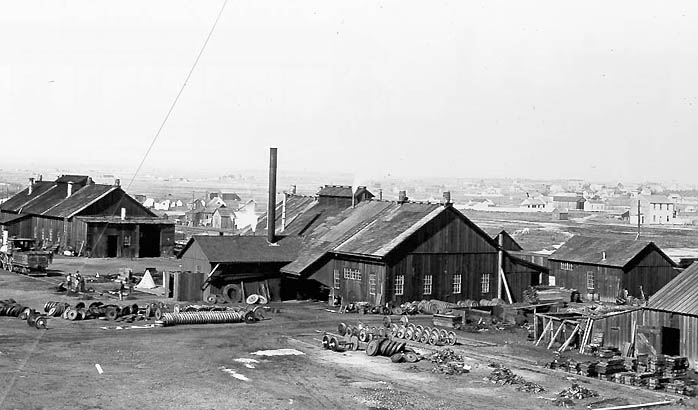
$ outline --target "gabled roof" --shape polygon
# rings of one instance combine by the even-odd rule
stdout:
[[[222,207],[220,208],[219,208],[214,211],[214,214],[217,213],[221,216],[223,217],[227,217],[234,216],[234,211],[228,208]]]
[[[694,262],[691,266],[686,269],[652,296],[651,295],[647,308],[652,309],[684,314],[698,316],[698,278],[698,262]]]
[[[338,205],[320,205],[317,199],[311,196],[291,195],[286,196],[285,229],[282,230],[283,210],[283,200],[276,204],[276,233],[286,235],[302,235],[309,232],[315,227],[325,221],[327,218],[335,216],[342,212],[346,208]],[[266,231],[267,221],[267,213],[264,213],[257,219],[256,232],[262,232]]]
[[[69,198],[67,198],[67,184],[56,184],[53,188],[48,191],[39,198],[22,208],[21,212],[36,215],[42,215]],[[71,196],[75,195],[84,189],[81,185],[76,185],[70,189],[72,189]]]
[[[650,203],[672,204],[676,201],[670,199],[666,196],[656,195],[641,195],[640,198],[641,199]]]
[[[121,188],[116,186],[99,184],[90,184],[74,193],[69,197],[63,199],[60,203],[41,213],[41,215],[65,218],[69,218],[86,208],[109,193]]]
[[[177,258],[181,259],[195,241],[211,263],[248,263],[269,262],[288,263],[297,257],[301,244],[301,239],[296,237],[285,237],[271,245],[265,236],[206,236],[196,235],[191,238],[187,244],[178,255]]]
[[[317,194],[319,196],[329,197],[333,197],[352,198],[352,194],[358,197],[365,193],[369,199],[375,196],[368,191],[366,187],[362,186],[357,187],[357,191],[353,193],[353,189],[352,186],[336,185],[326,185],[320,189]]]
[[[83,185],[86,185],[91,182],[91,178],[89,176],[81,175],[62,175],[53,182],[58,183],[71,183]]]
[[[499,236],[502,235],[504,239],[503,249],[507,251],[513,251],[517,252],[523,250],[523,248],[506,230],[502,230],[491,238],[499,244]]]
[[[7,224],[26,217],[28,217],[31,215],[25,214],[14,214],[0,213],[0,224]]]
[[[0,204],[0,210],[4,211],[17,213],[25,206],[54,187],[54,183],[47,181],[38,181],[33,184],[31,196],[28,192],[30,189],[26,188],[13,196],[6,201]]]
[[[561,261],[566,262],[625,268],[637,258],[641,257],[646,252],[653,250],[658,251],[672,266],[676,266],[674,262],[652,242],[612,238],[590,237],[581,236],[577,235],[572,237],[557,250],[549,256],[549,260]]]

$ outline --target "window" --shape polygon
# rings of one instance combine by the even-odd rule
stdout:
[[[586,276],[587,282],[587,289],[590,290],[594,290],[595,288],[595,283],[594,272],[592,271],[588,271]]]
[[[455,274],[457,275],[453,275],[453,293],[456,294],[460,294],[461,292],[461,275],[459,274]]]
[[[334,278],[334,289],[340,289],[341,277],[339,273],[339,270],[335,269],[333,272]]]
[[[395,279],[395,294],[396,296],[403,295],[404,293],[404,275],[397,275]]]
[[[657,217],[656,219],[657,215],[653,215],[653,222],[656,222]]]
[[[372,273],[370,274],[369,275],[369,294],[372,295],[376,295],[376,275]]]
[[[123,243],[124,247],[129,247],[131,244],[131,237],[130,235],[126,235],[125,234]]]
[[[430,295],[432,292],[433,275],[425,275],[424,280],[424,289],[423,293],[426,295]]]
[[[561,270],[571,271],[575,268],[574,267],[572,263],[562,262],[561,265]]]
[[[344,269],[344,279],[361,281],[362,280],[362,276],[361,271],[357,269],[345,268]]]
[[[670,220],[669,216],[667,214],[666,219],[666,221],[669,222]]]
[[[482,274],[481,279],[481,283],[482,293],[485,294],[490,292],[490,275],[488,274]]]

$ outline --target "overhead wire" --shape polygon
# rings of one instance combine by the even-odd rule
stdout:
[[[175,108],[181,96],[200,60],[219,22],[229,0],[223,0],[220,9],[201,47],[178,92],[172,102],[140,162],[124,191],[115,208],[117,210],[119,210],[126,195],[126,192],[132,185],[160,136],[163,130]],[[107,222],[94,243],[99,243],[104,234],[111,223],[107,220]]]

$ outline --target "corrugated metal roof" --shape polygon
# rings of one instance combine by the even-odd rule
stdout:
[[[196,236],[192,237],[177,257],[182,258],[195,240],[211,263],[245,263],[268,262],[290,262],[296,258],[301,246],[301,239],[297,237],[285,237],[271,245],[265,236]]]
[[[648,308],[653,309],[690,315],[698,316],[698,262],[694,262],[691,266],[686,269],[652,296],[649,301]]]
[[[571,238],[558,249],[549,256],[549,260],[586,264],[617,267],[623,268],[648,247],[652,247],[659,251],[669,263],[674,264],[654,243],[645,241],[639,241],[624,239],[580,236],[578,235]]]
[[[354,234],[347,240],[334,247],[333,251],[340,253],[358,254],[366,256],[384,257],[391,251],[419,229],[447,208],[437,204],[403,203],[405,204],[395,204],[375,216],[372,222]]]
[[[64,198],[61,202],[42,213],[42,215],[62,218],[71,217],[107,194],[120,188],[114,185],[94,184],[86,186],[74,193],[69,197],[65,199],[65,193],[62,192]],[[122,191],[124,196],[127,193]]]
[[[17,212],[30,202],[39,197],[54,187],[54,183],[47,181],[39,181],[34,183],[31,196],[28,193],[28,187],[13,196],[0,205],[0,211]]]

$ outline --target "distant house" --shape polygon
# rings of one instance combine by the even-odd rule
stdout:
[[[224,207],[220,207],[222,208],[218,208],[213,212],[211,220],[211,226],[215,228],[222,229],[235,229],[235,215],[234,211]]]
[[[601,212],[605,211],[605,201],[600,200],[596,199],[589,199],[584,202],[584,211],[591,212]]]
[[[584,204],[586,201],[584,197],[578,194],[572,193],[562,193],[553,195],[553,206],[557,208],[565,208],[571,210],[584,210]]]
[[[675,263],[659,248],[652,242],[638,241],[623,239],[574,236],[548,257],[550,274],[555,276],[557,285],[578,290],[586,299],[613,302],[626,289],[631,296],[638,298],[650,296],[659,290],[676,276]]]
[[[555,220],[569,220],[569,212],[567,208],[554,208],[552,212],[551,211],[552,219]]]
[[[303,247],[298,257],[280,271],[300,280],[315,280],[330,288],[335,297],[340,297],[343,303],[366,301],[377,304],[395,304],[424,299],[436,299],[448,301],[492,299],[498,296],[497,282],[502,269],[504,277],[501,297],[506,300],[508,292],[514,301],[522,301],[524,289],[532,285],[547,284],[547,269],[512,256],[476,225],[450,204],[376,201],[363,201],[354,207],[347,208],[334,218],[329,218],[306,235]],[[498,265],[501,250],[502,266]]]
[[[524,200],[520,205],[520,207],[535,210],[542,210],[545,208],[546,204],[542,199],[529,197]]]
[[[637,204],[639,201],[640,207],[640,224],[658,225],[663,224],[678,224],[682,222],[677,217],[676,206],[673,200],[661,195],[642,195],[637,197],[634,206],[630,206],[630,224],[638,224],[638,208]]]

